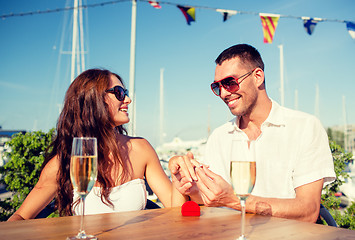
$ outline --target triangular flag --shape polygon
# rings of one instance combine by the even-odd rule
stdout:
[[[280,15],[276,14],[269,14],[259,13],[260,16],[263,28],[264,39],[264,43],[272,43],[274,34],[277,26]]]
[[[315,18],[306,17],[302,17],[304,27],[307,33],[310,35],[312,34],[315,28],[316,24],[320,21],[321,21],[321,19]]]
[[[347,29],[349,33],[353,40],[354,38],[355,40],[355,23],[353,22],[346,22]]]
[[[157,9],[161,9],[161,5],[160,7],[159,2],[155,1],[147,1],[151,4],[150,5]]]
[[[223,22],[224,22],[230,18],[232,16],[237,14],[237,11],[231,10],[220,9],[216,9],[216,11],[222,13],[223,17]]]
[[[184,15],[188,25],[190,25],[190,22],[195,21],[195,8],[186,7],[178,5],[177,6],[181,11]]]

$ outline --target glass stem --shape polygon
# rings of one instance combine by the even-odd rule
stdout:
[[[85,196],[82,196],[81,198],[82,210],[81,217],[80,230],[79,234],[83,235],[84,234],[85,236],[84,226],[83,228],[84,219],[85,203]]]
[[[245,199],[243,198],[242,197],[240,201],[241,205],[242,215],[241,230],[241,236],[244,237],[245,235]]]

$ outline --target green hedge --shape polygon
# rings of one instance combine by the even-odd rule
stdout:
[[[14,135],[12,139],[5,144],[12,149],[4,154],[8,161],[4,166],[0,167],[0,183],[7,185],[7,190],[14,193],[13,197],[0,201],[0,221],[5,221],[18,209],[28,194],[32,189],[38,180],[39,178],[41,167],[44,160],[44,154],[50,143],[54,134],[54,129],[51,129],[47,134],[41,131],[29,132],[24,134],[20,133]]]

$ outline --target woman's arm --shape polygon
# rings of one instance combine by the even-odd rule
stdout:
[[[57,188],[57,183],[56,178],[59,167],[59,163],[57,157],[50,160],[41,173],[39,180],[20,207],[7,221],[14,221],[35,218],[41,210],[45,208],[53,199],[55,195]]]
[[[161,165],[158,157],[155,151],[148,141],[144,139],[136,139],[133,145],[133,151],[136,153],[134,158],[138,158],[144,160],[145,166],[145,170],[144,174],[147,181],[150,187],[165,207],[171,207],[172,190],[172,186],[171,182],[168,177],[165,173]]]

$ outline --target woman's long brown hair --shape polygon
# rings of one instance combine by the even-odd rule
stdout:
[[[75,79],[66,92],[63,109],[57,123],[56,136],[48,149],[53,149],[47,153],[42,168],[56,155],[59,159],[60,165],[57,177],[58,189],[57,187],[56,205],[61,216],[68,215],[72,215],[73,197],[73,189],[70,178],[70,158],[73,138],[82,136],[89,137],[96,137],[98,144],[98,174],[97,181],[101,188],[101,200],[108,205],[112,205],[109,196],[111,189],[116,183],[116,179],[112,179],[111,169],[115,168],[121,168],[120,172],[119,181],[124,182],[130,177],[131,167],[127,158],[127,146],[122,146],[117,143],[119,134],[128,134],[122,125],[113,128],[113,121],[110,115],[108,106],[105,102],[106,91],[109,87],[112,75],[116,76],[123,84],[122,79],[117,75],[107,70],[95,69],[90,69],[82,73]]]

